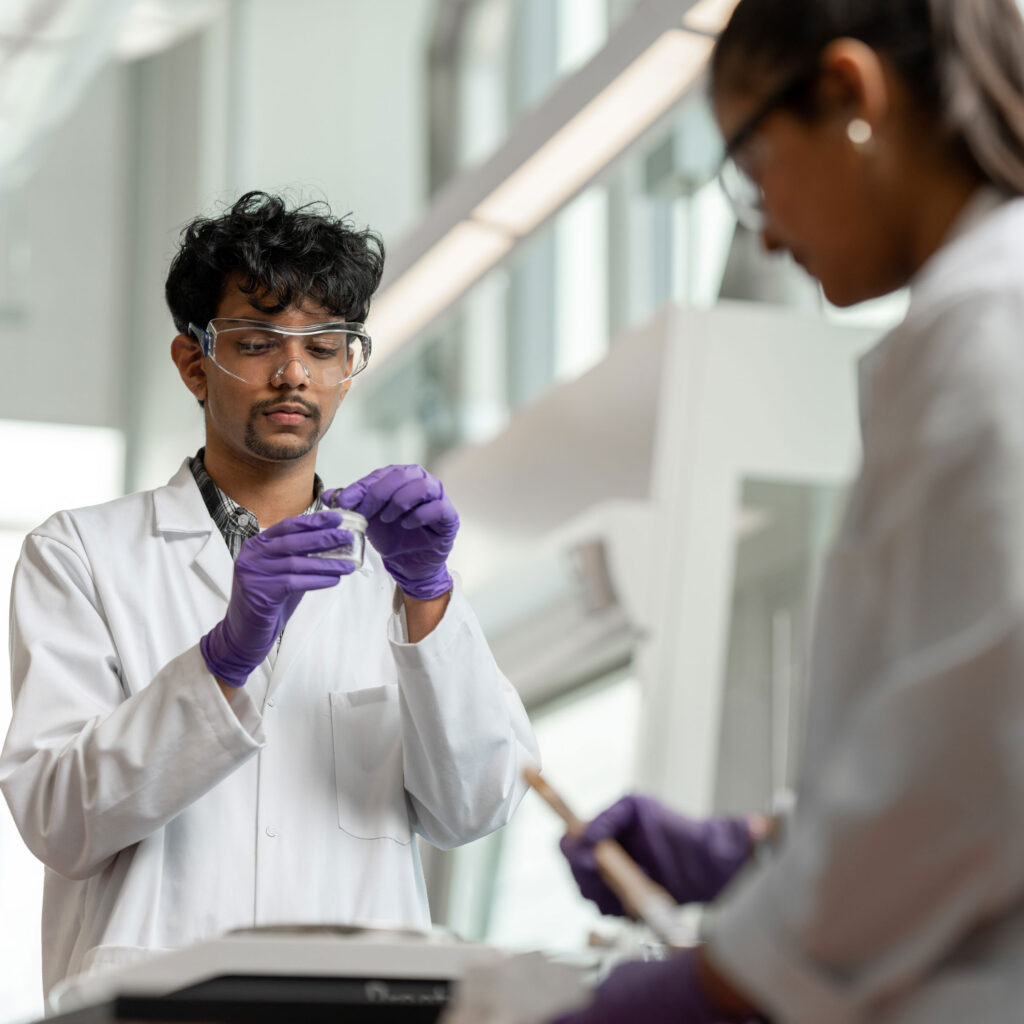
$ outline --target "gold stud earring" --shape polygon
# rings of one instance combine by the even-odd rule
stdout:
[[[846,133],[851,143],[858,148],[865,146],[870,143],[873,137],[873,130],[870,124],[862,118],[854,118],[847,124]]]

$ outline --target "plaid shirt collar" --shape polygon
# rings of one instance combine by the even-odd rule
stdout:
[[[244,541],[260,532],[258,521],[254,514],[233,500],[219,488],[206,471],[204,461],[205,448],[201,448],[189,461],[190,468],[210,515],[226,543],[232,558],[236,558]],[[314,500],[302,514],[306,515],[325,509],[321,499],[323,484],[319,476],[314,475]]]

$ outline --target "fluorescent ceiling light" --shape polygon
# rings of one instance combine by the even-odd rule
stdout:
[[[524,236],[564,203],[681,98],[703,70],[713,45],[710,39],[677,29],[666,32],[473,211],[473,219]]]
[[[689,10],[683,18],[684,25],[689,28],[712,35],[718,35],[725,27],[738,4],[738,0],[699,0]]]
[[[431,320],[472,284],[484,271],[499,261],[512,248],[513,240],[507,234],[485,225],[464,221],[456,226],[380,296],[374,304],[366,326],[373,339],[374,354],[378,359],[385,355]]]
[[[614,33],[603,50],[565,82],[518,127],[490,160],[449,183],[412,235],[390,259],[382,291],[369,318],[378,360],[417,334],[540,225],[560,209],[679,102],[703,72],[714,44],[712,37],[731,12],[737,0],[697,0],[682,28],[677,0],[644,0]]]

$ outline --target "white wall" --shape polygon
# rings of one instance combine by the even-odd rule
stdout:
[[[235,145],[232,185],[238,189],[299,187],[327,197],[337,213],[352,211],[357,221],[376,227],[392,245],[412,224],[426,197],[427,135],[426,42],[434,7],[433,0],[299,0],[282,5],[279,0],[250,0],[236,5]]]
[[[106,68],[88,88],[74,116],[46,144],[33,178],[0,201],[9,205],[4,226],[17,236],[6,243],[18,245],[24,268],[4,290],[20,318],[13,322],[0,321],[0,348],[5,366],[0,376],[0,418],[120,426],[124,414],[122,353],[125,334],[125,234],[128,211],[129,174],[125,68],[116,65]]]
[[[222,168],[218,150],[206,144],[204,133],[204,70],[206,59],[216,59],[196,37],[169,51],[129,66],[133,200],[128,244],[131,266],[131,284],[124,311],[130,327],[127,356],[129,370],[126,389],[127,485],[131,490],[164,483],[181,461],[202,443],[202,420],[199,408],[180,380],[170,357],[170,341],[176,333],[163,297],[164,283],[182,226],[211,202],[212,197],[201,193],[201,186],[215,187],[207,168]]]

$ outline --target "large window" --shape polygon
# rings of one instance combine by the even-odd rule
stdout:
[[[449,923],[461,935],[506,947],[527,949],[572,950],[584,947],[589,931],[607,929],[595,907],[581,899],[558,845],[565,826],[534,793],[528,793],[509,826],[494,835],[460,850],[455,857],[451,888]],[[589,818],[633,786],[640,699],[639,683],[626,668],[579,688],[534,710],[531,717],[541,751],[545,775],[581,817]]]
[[[734,570],[725,665],[714,802],[716,809],[728,813],[742,813],[754,808],[770,808],[784,801],[796,782],[807,702],[806,655],[810,640],[812,607],[822,556],[832,536],[844,499],[844,488],[828,483],[746,478],[742,483],[737,520]]]

